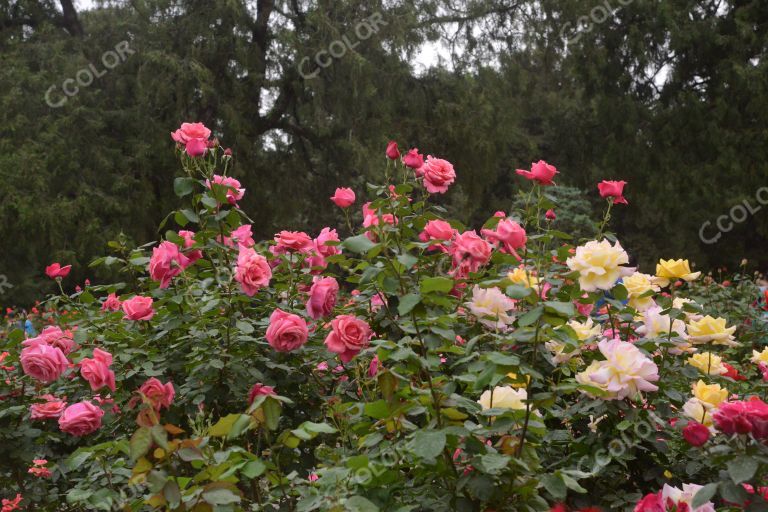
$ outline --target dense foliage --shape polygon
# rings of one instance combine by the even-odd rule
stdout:
[[[633,208],[613,220],[625,244],[646,265],[663,256],[688,254],[703,268],[719,265],[734,267],[741,257],[765,265],[766,216],[757,198],[766,159],[766,49],[768,6],[763,0],[594,1],[402,0],[381,2],[292,0],[227,1],[163,0],[96,2],[96,8],[78,13],[71,1],[13,0],[0,3],[0,196],[0,239],[4,240],[0,269],[16,288],[2,297],[4,303],[30,304],[43,288],[40,270],[52,257],[72,262],[77,283],[92,275],[86,267],[121,230],[140,245],[156,238],[155,228],[169,208],[171,161],[161,142],[169,127],[191,117],[204,121],[237,154],[236,176],[250,192],[242,203],[263,238],[282,226],[313,231],[335,219],[317,207],[340,181],[360,188],[377,176],[379,148],[392,136],[448,157],[466,176],[445,203],[457,216],[480,223],[489,209],[508,209],[518,189],[511,175],[518,164],[545,154],[566,172],[558,183],[586,189],[609,176],[631,182]],[[707,220],[706,238],[717,235],[716,220],[746,199],[756,211],[711,246],[699,241],[699,230]],[[414,56],[425,41],[438,41],[455,49],[445,65],[420,72]],[[91,65],[95,70],[93,82],[70,97],[63,92],[64,83]],[[320,69],[315,57],[345,37],[350,43],[342,56]],[[114,68],[104,66],[103,56],[124,41],[130,49]],[[379,15],[375,33],[358,40],[358,24]]]
[[[608,229],[611,213],[627,208],[621,181],[603,181],[597,188],[606,208],[593,239],[577,240],[554,228],[559,209],[552,182],[565,173],[542,161],[516,172],[521,209],[496,213],[475,229],[449,217],[436,199],[451,194],[465,176],[447,160],[399,150],[393,141],[378,159],[382,182],[340,189],[315,208],[335,211],[345,228],[318,230],[316,236],[282,229],[270,240],[257,242],[241,203],[250,192],[229,174],[233,158],[201,123],[185,124],[172,134],[183,171],[172,182],[180,204],[166,219],[164,240],[133,249],[118,240],[109,244],[114,253],[94,262],[114,269],[121,281],[51,296],[39,307],[51,324],[34,337],[13,329],[2,357],[0,475],[4,510],[288,510],[303,511],[450,510],[517,511],[578,510],[695,511],[768,509],[768,405],[760,399],[768,387],[768,360],[763,313],[750,282],[741,275],[726,284],[692,271],[688,260],[661,260],[650,275],[629,266],[629,256]],[[70,266],[56,262],[45,271],[60,287],[70,278]]]

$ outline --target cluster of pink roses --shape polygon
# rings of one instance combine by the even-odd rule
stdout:
[[[181,146],[184,146],[186,152],[189,156],[196,157],[204,155],[206,150],[209,146],[209,138],[211,134],[211,130],[202,123],[182,123],[181,127],[175,131],[171,133],[171,138]]]
[[[712,415],[716,428],[723,433],[731,435],[736,434],[751,434],[755,439],[762,440],[768,439],[768,405],[757,397],[752,397],[751,399],[743,401],[724,402],[719,405],[716,411]]]
[[[430,155],[425,160],[423,156],[418,153],[418,148],[412,148],[408,152],[402,159],[403,164],[413,170],[418,178],[422,180],[424,186],[428,193],[433,194],[443,194],[447,192],[449,186],[455,182],[456,174],[453,165],[444,159],[436,158]],[[392,160],[396,160],[401,158],[401,154],[395,141],[390,141],[387,146],[386,151],[386,156]]]

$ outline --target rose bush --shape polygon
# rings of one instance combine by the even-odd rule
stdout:
[[[249,216],[237,206],[247,190],[231,175],[233,158],[201,123],[186,123],[172,135],[183,171],[173,186],[183,205],[166,218],[164,240],[131,250],[119,241],[109,244],[115,252],[92,263],[117,268],[125,278],[119,283],[87,286],[49,298],[45,307],[66,312],[38,337],[25,340],[22,330],[10,331],[2,362],[0,430],[3,436],[0,476],[4,512],[21,508],[45,510],[296,510],[370,511],[383,510],[539,511],[556,510],[768,510],[768,406],[764,403],[768,354],[759,345],[762,320],[745,304],[730,318],[722,312],[730,300],[712,300],[713,281],[702,285],[688,260],[662,260],[656,269],[635,270],[621,244],[607,230],[612,208],[627,205],[624,181],[604,181],[596,191],[606,200],[606,213],[595,240],[575,240],[557,228],[557,204],[548,191],[558,170],[542,160],[520,171],[520,211],[496,213],[475,229],[449,218],[432,194],[447,194],[463,177],[448,161],[389,143],[382,158],[383,184],[367,184],[367,190],[335,189],[327,207],[339,207],[345,222],[312,235],[287,229],[268,241],[254,241]],[[67,274],[59,263],[47,272],[61,286]]]

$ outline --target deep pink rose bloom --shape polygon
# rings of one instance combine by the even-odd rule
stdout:
[[[195,242],[195,234],[193,231],[185,230],[180,230],[178,233],[179,236],[184,239],[184,248],[188,249],[194,246]],[[203,255],[201,250],[197,249],[187,251],[183,254],[186,256],[186,265],[183,267],[185,268],[191,265],[196,261],[202,258]],[[185,264],[184,260],[180,263]]]
[[[445,160],[428,156],[426,161],[420,169],[420,173],[423,177],[423,182],[426,189],[430,194],[443,193],[447,192],[449,185],[455,182],[456,174],[452,164]]]
[[[66,407],[66,402],[57,398],[51,394],[41,395],[40,398],[46,400],[45,402],[32,404],[30,407],[30,420],[42,420],[58,418],[62,413]]]
[[[235,276],[235,280],[240,284],[241,288],[246,295],[251,296],[255,295],[260,288],[267,287],[272,276],[271,268],[266,258],[258,253],[252,248],[241,248],[238,255]]]
[[[312,318],[316,320],[320,318],[331,314],[336,304],[339,287],[338,283],[335,278],[331,277],[317,278],[310,289],[309,296],[306,305],[307,314]]]
[[[109,368],[113,361],[112,355],[108,352],[95,348],[93,352],[93,358],[84,358],[80,363],[80,372],[82,377],[89,382],[92,390],[96,391],[103,387],[108,387],[111,391],[115,392],[115,376],[113,371]]]
[[[204,155],[206,151],[208,146],[206,141],[202,139],[193,139],[185,144],[185,150],[188,155],[192,157],[199,157]]]
[[[279,352],[289,352],[299,348],[308,340],[308,328],[306,322],[302,318],[297,315],[283,311],[278,308],[273,311],[270,317],[269,325],[265,336],[270,345]]]
[[[137,321],[144,320],[149,320],[154,316],[155,312],[153,308],[153,300],[151,297],[135,296],[122,302],[122,309],[125,314],[124,319]]]
[[[490,244],[479,236],[474,230],[459,234],[455,237],[449,249],[453,262],[455,268],[460,269],[462,273],[466,271],[475,272],[489,261],[492,253],[492,248]]]
[[[276,254],[282,254],[296,252],[307,253],[311,251],[314,247],[312,239],[309,235],[303,232],[297,232],[284,230],[275,235],[274,240],[276,242],[275,251]]]
[[[353,190],[349,188],[336,188],[334,195],[330,198],[334,203],[335,205],[341,208],[347,208],[353,204],[356,200],[356,196]]]
[[[419,239],[423,242],[435,241],[442,242],[450,242],[459,233],[448,222],[441,220],[431,220],[426,223],[423,231],[419,235]],[[437,243],[429,246],[429,250],[440,250],[446,253],[447,249],[442,243]]]
[[[627,200],[623,196],[623,189],[627,182],[623,181],[607,181],[605,180],[598,184],[600,196],[604,198],[613,198],[613,204],[628,204]]]
[[[64,278],[70,273],[71,269],[71,265],[62,266],[56,262],[46,267],[45,270],[46,275],[52,279],[60,278]]]
[[[58,379],[69,366],[69,362],[61,349],[39,342],[26,347],[21,351],[20,360],[23,369],[26,374],[44,383],[49,383]]]
[[[386,148],[386,157],[392,160],[395,160],[400,157],[400,153],[396,141],[389,141]]]
[[[328,242],[340,242],[340,239],[336,230],[325,226],[313,242],[315,251],[325,257],[341,254],[341,246],[334,244],[328,246]]]
[[[555,213],[554,210],[550,209],[548,209],[545,214],[545,218],[548,220],[552,220],[553,222],[557,218]]]
[[[240,247],[248,248],[255,246],[255,240],[253,239],[252,228],[252,224],[243,224],[231,232],[231,237],[232,241],[236,243]]]
[[[139,389],[139,390],[152,404],[155,410],[159,411],[162,407],[169,408],[175,396],[175,391],[173,385],[169,382],[164,384],[156,378],[152,377],[147,380]]]
[[[254,384],[249,393],[248,401],[250,406],[253,402],[257,396],[262,396],[277,395],[273,387],[264,385],[260,383]]]
[[[515,172],[529,180],[535,181],[542,185],[553,185],[554,183],[552,180],[558,172],[555,167],[541,160],[539,162],[531,164],[531,171],[526,171],[518,168]]]
[[[482,235],[490,241],[499,245],[501,252],[511,254],[520,259],[516,250],[524,247],[527,241],[526,231],[516,222],[510,219],[501,219],[494,230],[486,229],[481,230]]]
[[[727,402],[721,403],[713,414],[713,419],[717,429],[729,435],[736,434],[747,434],[751,433],[756,439],[763,439],[768,438],[768,405],[757,397],[753,397],[749,400],[745,401]]]
[[[237,206],[237,202],[243,198],[245,192],[245,188],[242,188],[240,182],[235,178],[218,175],[213,175],[213,183],[219,185],[227,187],[226,196],[228,203]],[[210,190],[211,184],[210,180],[206,180],[206,185]]]
[[[158,247],[153,248],[153,252],[148,265],[148,270],[151,278],[156,281],[160,282],[160,288],[164,289],[169,286],[172,278],[180,274],[185,267],[189,264],[186,256],[182,254],[179,248],[175,243],[168,241],[162,241]]]
[[[665,512],[666,510],[661,492],[653,494],[649,494],[639,501],[634,509],[634,512]]]
[[[709,428],[702,424],[695,421],[691,421],[683,428],[682,434],[687,443],[695,447],[699,447],[705,444],[708,440],[710,436]]]
[[[411,148],[408,152],[403,158],[403,163],[408,167],[416,171],[417,176],[422,176],[423,172],[421,169],[424,164],[424,156],[418,153],[418,148]]]
[[[324,342],[328,350],[337,354],[343,362],[348,362],[362,350],[368,346],[372,333],[370,327],[366,322],[351,315],[340,315],[332,320],[332,330],[327,336]]]
[[[94,432],[100,428],[102,419],[104,412],[101,408],[93,404],[89,401],[82,401],[66,408],[59,418],[58,422],[60,430],[74,436],[83,436]]]
[[[194,123],[182,123],[181,127],[170,134],[173,140],[182,144],[187,144],[190,140],[199,139],[207,140],[211,134],[211,130],[206,127],[203,123],[198,122]]]
[[[110,293],[104,302],[103,302],[101,307],[102,311],[116,311],[120,310],[121,306],[121,301],[115,293]]]
[[[59,348],[66,355],[73,351],[75,345],[72,333],[70,330],[63,331],[59,326],[48,326],[42,330],[40,334],[36,337],[30,338],[22,342],[22,346],[31,346],[40,343]]]

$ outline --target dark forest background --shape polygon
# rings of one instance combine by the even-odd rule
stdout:
[[[200,120],[235,154],[235,175],[248,190],[242,207],[254,220],[255,234],[270,238],[278,228],[315,230],[340,220],[328,199],[336,186],[352,186],[359,192],[382,172],[384,147],[390,138],[452,161],[459,179],[444,201],[454,215],[476,225],[497,210],[508,210],[524,183],[513,171],[543,157],[559,169],[560,196],[581,216],[603,207],[594,184],[603,179],[626,179],[630,206],[617,209],[613,222],[621,242],[648,272],[658,257],[687,257],[703,270],[723,265],[735,268],[744,256],[758,269],[768,262],[766,206],[710,246],[699,241],[700,227],[745,200],[755,207],[757,190],[768,185],[768,2],[761,0],[519,0],[255,0],[145,0],[98,2],[80,11],[71,1],[0,0],[0,270],[15,287],[0,302],[26,304],[53,285],[42,274],[51,261],[74,264],[71,284],[95,277],[88,265],[121,231],[136,244],[158,239],[158,224],[177,204],[172,188],[177,168],[169,133],[183,121]],[[61,92],[62,83],[92,65],[99,75],[105,68],[102,56],[125,40],[133,54],[69,98]],[[305,64],[316,76],[302,76],[298,64],[345,36],[355,46],[325,68]],[[424,72],[413,63],[423,43],[441,43],[452,56]],[[355,31],[364,19],[380,15],[379,31],[363,41]]]

